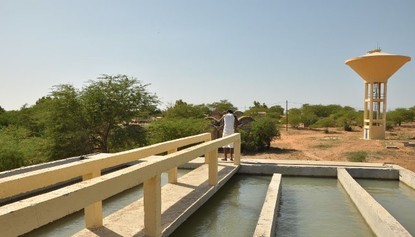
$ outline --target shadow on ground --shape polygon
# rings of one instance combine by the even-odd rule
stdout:
[[[287,149],[275,147],[271,147],[268,149],[263,151],[257,152],[243,152],[242,156],[243,155],[249,156],[256,155],[273,154],[288,154],[297,152],[301,152],[299,150],[293,149]]]

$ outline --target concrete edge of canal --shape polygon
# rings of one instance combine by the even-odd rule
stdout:
[[[338,179],[356,206],[363,217],[369,225],[374,233],[378,236],[402,236],[400,237],[408,236],[408,237],[412,236],[392,215],[358,184],[348,172],[345,168],[338,168]]]
[[[261,210],[260,214],[254,234],[255,237],[276,236],[276,221],[278,213],[279,206],[281,195],[281,179],[282,175],[274,173],[269,185],[263,206]]]

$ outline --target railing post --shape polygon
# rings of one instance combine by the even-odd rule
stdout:
[[[209,163],[209,159],[206,153],[205,156],[205,164],[208,164]],[[211,135],[209,138],[204,140],[204,142],[207,142],[212,140],[212,139]]]
[[[94,228],[99,227],[103,225],[102,202],[102,199],[101,201],[96,202],[85,207],[84,210],[84,214],[85,224],[86,228]],[[97,170],[90,173],[83,175],[83,180],[88,180],[93,178],[98,177],[102,174],[99,170]]]
[[[145,236],[150,236],[152,237],[161,236],[161,178],[160,174],[159,174],[149,179],[144,182],[144,231]]]
[[[238,134],[238,138],[237,139],[234,143],[234,164],[236,165],[240,165],[241,149],[241,138],[240,134]]]
[[[168,182],[171,183],[177,183],[178,173],[178,167],[174,167],[168,170]],[[173,153],[177,151],[177,147],[176,149],[169,150],[168,153],[169,154]]]
[[[219,150],[215,149],[207,153],[205,156],[207,157],[208,163],[208,179],[209,185],[217,185],[218,181],[218,158],[217,160],[218,155],[218,151]]]

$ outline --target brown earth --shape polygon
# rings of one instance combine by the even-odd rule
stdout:
[[[295,129],[289,128],[287,132],[285,127],[281,128],[281,138],[273,141],[271,145],[271,149],[263,153],[251,154],[243,154],[243,158],[254,158],[284,160],[308,160],[331,161],[353,161],[350,157],[350,153],[362,151],[367,153],[366,158],[364,162],[396,164],[415,172],[415,124],[409,124],[396,128],[392,131],[387,131],[385,140],[364,140],[362,129],[357,127],[351,132],[347,132],[334,128],[330,128],[328,133],[323,130]],[[414,146],[405,146],[404,142],[410,142]]]

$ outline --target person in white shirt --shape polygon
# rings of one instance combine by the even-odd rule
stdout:
[[[223,130],[222,137],[228,136],[234,133],[236,128],[238,124],[238,120],[236,116],[234,115],[232,110],[228,110],[226,114],[222,116],[221,120],[224,124]],[[230,153],[230,160],[233,161],[233,154],[234,152],[233,143],[231,143],[223,147],[224,151],[224,157],[222,160],[226,161],[227,159],[228,153]]]

